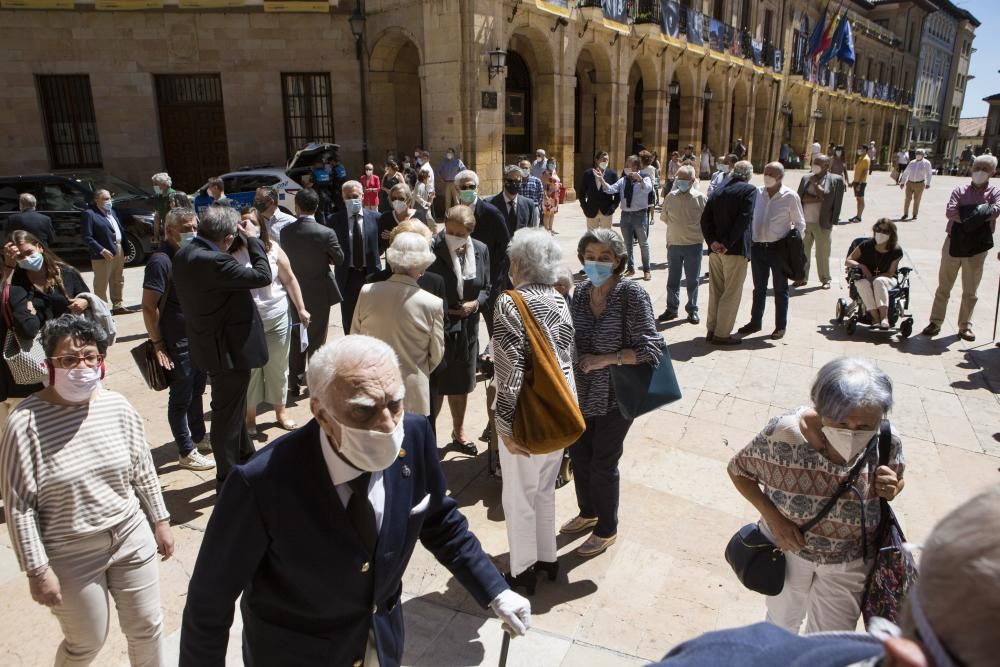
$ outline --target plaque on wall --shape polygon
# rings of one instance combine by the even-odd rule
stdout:
[[[74,0],[0,0],[0,9],[44,9],[48,10],[57,9],[70,10],[74,9]]]
[[[490,109],[494,110],[498,108],[498,94],[494,91],[481,91],[481,109]]]
[[[95,9],[105,11],[119,11],[142,10],[162,9],[164,5],[163,0],[95,0]]]
[[[299,13],[329,13],[330,6],[327,0],[264,0],[264,12]]]

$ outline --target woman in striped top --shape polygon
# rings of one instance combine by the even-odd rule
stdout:
[[[89,664],[99,652],[108,633],[110,610],[107,591],[113,594],[133,665],[162,665],[162,620],[156,552],[169,559],[174,547],[166,508],[145,436],[142,419],[123,396],[103,389],[105,342],[95,325],[81,316],[68,314],[49,322],[43,331],[43,344],[50,368],[49,386],[24,400],[9,417],[0,446],[0,489],[6,504],[8,531],[21,569],[27,573],[32,599],[51,608],[63,628],[64,640],[57,649],[55,664]]]
[[[573,297],[572,310],[577,358],[575,373],[579,404],[586,422],[586,431],[569,450],[574,469],[574,480],[580,514],[561,527],[563,534],[582,533],[594,529],[589,538],[576,552],[583,557],[600,554],[615,542],[617,533],[619,494],[618,462],[622,456],[624,440],[633,421],[620,415],[608,367],[614,365],[659,364],[661,336],[656,329],[651,302],[646,291],[635,282],[621,279],[627,263],[625,242],[615,230],[597,229],[585,233],[578,245],[578,254],[588,278],[578,286]]]

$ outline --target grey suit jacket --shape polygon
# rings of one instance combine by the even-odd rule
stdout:
[[[828,172],[820,186],[826,194],[821,204],[819,225],[825,229],[830,229],[838,223],[844,194],[846,189],[845,180],[840,176]],[[800,200],[806,193],[811,176],[807,174],[802,177],[798,189]]]
[[[280,245],[288,257],[293,272],[300,286],[307,310],[315,312],[341,302],[342,298],[330,265],[340,265],[344,260],[344,254],[334,231],[310,218],[301,218],[282,228]]]

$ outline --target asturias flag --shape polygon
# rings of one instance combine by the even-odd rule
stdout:
[[[828,23],[820,42],[819,49],[817,50],[817,54],[821,54],[827,51],[832,45],[834,36],[836,20],[836,16],[828,22]]]
[[[846,12],[840,18],[839,22],[828,46],[820,58],[820,64],[824,66],[828,64],[834,57],[839,57],[839,52],[843,45],[845,29],[848,24]]]

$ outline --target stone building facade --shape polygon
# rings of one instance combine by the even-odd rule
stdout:
[[[609,152],[615,165],[639,144],[660,154],[689,143],[723,153],[742,137],[757,168],[777,157],[783,142],[802,155],[813,141],[851,146],[874,140],[882,148],[879,163],[906,138],[918,54],[904,43],[898,8],[857,0],[843,3],[853,22],[858,64],[814,71],[802,54],[819,14],[818,3],[802,0],[607,0],[456,0],[278,1],[240,0],[94,0],[95,6],[72,0],[45,0],[46,6],[65,5],[63,10],[19,8],[43,0],[0,0],[0,42],[5,45],[6,110],[0,117],[0,175],[93,165],[145,186],[154,171],[184,171],[183,188],[198,187],[207,176],[243,165],[284,162],[297,143],[319,139],[339,143],[350,173],[356,175],[366,159],[378,163],[388,150],[429,149],[434,165],[451,146],[481,175],[485,192],[498,190],[503,165],[540,146],[557,160],[562,178],[570,191],[598,148]],[[893,3],[920,26],[933,7],[925,0]],[[362,48],[356,52],[350,16],[363,14]],[[505,69],[490,76],[490,52],[504,52]],[[664,13],[680,12],[678,28]]]

